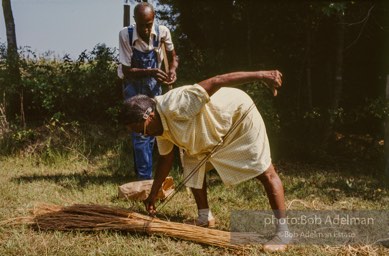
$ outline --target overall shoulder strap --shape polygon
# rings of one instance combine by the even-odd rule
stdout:
[[[132,46],[133,43],[132,40],[133,42],[133,28],[132,26],[128,26],[129,43],[132,48],[133,44]]]

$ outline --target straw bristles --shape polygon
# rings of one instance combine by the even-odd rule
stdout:
[[[4,225],[9,225],[28,224],[39,230],[49,230],[70,231],[74,230],[87,231],[112,230],[144,233],[151,234],[159,234],[190,241],[210,245],[226,248],[239,249],[248,248],[244,245],[254,244],[256,246],[263,237],[258,234],[246,233],[234,233],[212,229],[204,228],[186,224],[165,221],[140,214],[125,209],[96,205],[85,205],[80,204],[66,207],[54,205],[40,205],[33,210],[33,216],[13,218],[0,222],[0,227]],[[312,246],[315,247],[321,247],[324,252],[333,255],[378,255],[381,251],[380,247],[371,244],[367,245],[321,246]],[[305,253],[305,247],[297,247],[294,249]],[[292,201],[291,205],[298,201]],[[230,237],[233,236],[233,244]],[[305,205],[310,205],[308,201]]]
[[[220,247],[224,247],[236,249],[241,249],[243,245],[231,243],[231,233],[229,232],[206,228],[185,224],[165,221],[123,209],[97,205],[86,205],[78,204],[73,206],[63,207],[52,205],[44,205],[34,210],[33,226],[40,230],[52,230],[67,231],[74,230],[87,231],[110,230],[136,232],[151,234],[161,234],[172,237]]]

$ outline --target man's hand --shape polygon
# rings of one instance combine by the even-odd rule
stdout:
[[[277,70],[272,70],[270,71],[259,71],[262,78],[262,80],[271,91],[272,91],[273,95],[273,96],[277,96],[277,89],[279,89],[281,87],[282,83],[282,73]]]
[[[157,68],[152,68],[154,69],[150,69],[150,72],[153,77],[159,82],[165,84],[166,84],[169,79],[168,75],[163,71],[162,70]]]
[[[171,85],[175,83],[177,79],[176,75],[176,71],[172,69],[171,69],[168,74],[168,78],[166,82],[167,85]]]
[[[170,70],[168,74],[163,71],[162,70],[157,68],[152,68],[151,71],[152,76],[159,82],[165,85],[170,85],[174,83],[177,79],[175,70]]]
[[[152,198],[150,194],[149,197],[145,200],[143,201],[145,206],[146,210],[150,216],[154,217],[156,215],[155,198]]]

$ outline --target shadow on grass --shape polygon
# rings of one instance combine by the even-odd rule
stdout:
[[[105,174],[91,175],[85,172],[84,173],[68,174],[42,175],[36,175],[36,174],[28,176],[20,176],[12,179],[12,182],[19,183],[29,183],[45,181],[54,183],[59,185],[65,188],[74,188],[82,190],[91,185],[95,185],[110,184],[120,185],[127,182],[133,181],[137,178],[123,175],[107,175]]]
[[[379,182],[373,180],[367,181],[361,178],[351,179],[343,178],[345,179],[340,179],[324,182],[317,187],[320,189],[325,189],[328,195],[335,200],[344,197],[356,197],[361,198],[365,200],[374,201],[379,200],[388,195],[386,190],[382,189]]]
[[[296,196],[302,198],[312,195],[320,195],[336,201],[343,198],[352,197],[356,197],[373,201],[381,199],[389,195],[389,190],[385,188],[380,174],[380,170],[377,165],[366,163],[345,161],[343,162],[338,162],[332,165],[307,164],[295,163],[280,164],[278,168],[283,177],[285,190],[287,194]]]

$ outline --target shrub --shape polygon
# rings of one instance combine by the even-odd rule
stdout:
[[[20,50],[20,66],[22,83],[24,90],[24,102],[27,121],[34,122],[48,120],[56,113],[62,113],[68,118],[75,120],[102,121],[102,120],[115,121],[116,116],[114,111],[115,107],[121,103],[122,95],[119,81],[116,74],[117,64],[116,49],[111,49],[102,44],[95,46],[91,52],[83,51],[77,60],[71,60],[66,54],[61,60],[49,55],[42,57],[38,57],[26,47]],[[0,62],[0,81],[6,81],[0,90],[2,92],[6,92],[8,96],[13,91],[6,91],[6,88],[10,88],[7,82],[11,81],[6,75],[4,62]],[[5,55],[1,55],[1,59],[4,60]],[[0,46],[0,54],[2,53]]]

